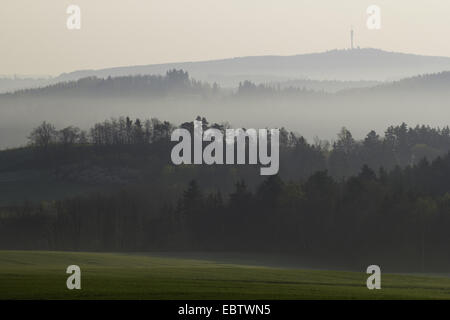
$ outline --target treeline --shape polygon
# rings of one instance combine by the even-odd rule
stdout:
[[[260,183],[255,191],[250,190],[244,181],[237,182],[231,194],[223,194],[219,191],[205,192],[198,182],[192,180],[178,199],[161,191],[157,187],[140,189],[132,188],[110,195],[99,194],[34,205],[30,204],[2,209],[0,215],[0,249],[119,251],[137,251],[180,250],[262,252],[284,253],[327,266],[338,266],[362,269],[371,264],[378,264],[385,270],[420,271],[448,271],[450,262],[450,154],[429,163],[425,159],[414,165],[388,171],[381,169],[376,172],[365,165],[356,176],[336,182],[326,171],[318,171],[303,182],[282,180],[279,176],[272,176]]]
[[[174,94],[183,94],[210,95],[218,93],[220,89],[216,83],[212,84],[206,83],[190,78],[188,72],[181,70],[173,69],[167,71],[165,75],[139,75],[99,78],[94,76],[79,79],[75,81],[61,82],[43,87],[26,89],[4,94],[5,97],[11,97],[27,95],[44,95],[51,94],[55,95],[78,94],[83,94],[84,96],[95,95],[105,93],[109,95],[122,95],[125,93],[132,95],[141,94],[147,96],[151,95],[157,97],[165,96],[169,93]]]
[[[350,92],[394,92],[400,90],[430,90],[432,94],[434,89],[441,90],[447,87],[450,77],[450,72],[445,72],[421,75],[386,84],[377,84],[376,82],[364,81],[359,82],[298,80],[267,83],[257,83],[247,80],[240,82],[237,88],[231,89],[221,88],[216,82],[210,83],[196,80],[189,76],[188,72],[181,69],[172,69],[167,71],[165,75],[136,75],[100,78],[95,76],[87,77],[74,81],[60,82],[50,85],[19,90],[2,94],[1,97],[14,97],[26,95],[39,95],[44,96],[50,94],[57,96],[70,94],[87,96],[94,95],[123,96],[129,95],[135,97],[159,97],[183,95],[216,98],[266,98],[270,97],[277,98],[283,97],[290,98],[300,97],[304,98],[313,97],[328,97],[342,94],[346,95]]]
[[[433,90],[446,90],[450,82],[450,71],[444,71],[442,72],[427,74],[418,75],[416,76],[407,78],[387,84],[383,84],[370,89],[369,90],[377,91],[381,91],[385,90],[389,91],[402,90],[414,91],[415,90]]]
[[[371,130],[362,141],[354,139],[350,131],[343,127],[334,142],[317,139],[311,144],[306,139],[284,128],[280,128],[280,173],[282,177],[289,177],[295,179],[304,179],[318,170],[328,170],[331,176],[338,178],[344,178],[357,174],[362,166],[367,165],[376,171],[380,168],[391,169],[397,166],[403,167],[416,164],[423,158],[431,160],[450,151],[450,130],[448,126],[443,128],[433,128],[426,126],[409,127],[404,123],[400,125],[388,127],[382,136]],[[166,121],[161,121],[155,118],[143,120],[126,117],[121,117],[104,121],[96,124],[87,131],[71,126],[58,130],[51,124],[45,122],[33,130],[29,136],[29,144],[40,151],[45,151],[56,159],[60,156],[69,161],[70,157],[64,156],[64,152],[72,154],[70,148],[81,145],[94,148],[101,147],[117,148],[126,146],[136,154],[144,153],[150,149],[154,156],[166,160],[170,165],[170,149],[173,144],[170,140],[171,133],[177,126],[193,131],[193,122],[185,122],[178,126]],[[202,121],[204,130],[214,128],[224,131],[231,126],[227,123],[210,123],[204,118],[197,116],[197,120]],[[159,148],[151,148],[157,144]]]
[[[135,75],[101,78],[94,76],[82,78],[78,80],[61,82],[37,88],[28,88],[6,93],[1,96],[6,97],[13,97],[31,95],[37,95],[44,96],[50,94],[55,96],[71,94],[86,97],[105,94],[109,96],[123,96],[129,95],[133,97],[159,97],[183,95],[204,97],[229,98],[254,97],[261,97],[266,98],[271,96],[275,97],[284,96],[288,97],[297,96],[324,96],[329,95],[323,91],[311,90],[304,87],[282,85],[277,83],[271,84],[256,84],[247,80],[239,83],[239,86],[233,90],[221,88],[216,82],[212,83],[204,82],[196,80],[189,76],[189,73],[181,69],[173,69],[167,71],[165,75]]]
[[[40,150],[47,150],[52,147],[82,145],[104,146],[125,145],[136,145],[149,144],[164,139],[170,142],[170,134],[175,127],[170,123],[166,121],[162,122],[155,118],[145,120],[142,123],[140,119],[131,120],[129,117],[119,117],[96,124],[88,131],[86,131],[74,126],[69,126],[58,131],[54,125],[44,121],[41,125],[32,130],[28,138],[30,145]]]
[[[271,84],[256,84],[247,80],[240,83],[234,96],[239,98],[252,97],[259,97],[263,98],[280,96],[287,97],[291,97],[300,96],[304,97],[313,96],[327,96],[328,94],[323,91],[314,90],[303,87],[294,86],[290,85],[288,86],[277,83]]]

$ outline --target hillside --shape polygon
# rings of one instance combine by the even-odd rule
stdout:
[[[302,54],[290,56],[260,56],[238,57],[229,59],[193,62],[186,62],[141,66],[121,67],[106,69],[76,71],[60,75],[56,80],[61,81],[73,80],[89,76],[105,77],[138,74],[162,74],[169,69],[183,69],[187,71],[194,77],[200,80],[223,82],[228,80],[230,84],[236,85],[239,81],[260,79],[265,81],[294,78],[307,78],[321,80],[375,80],[382,81],[398,79],[424,73],[431,73],[450,70],[450,58],[444,57],[423,56],[403,53],[390,52],[377,49],[365,48],[366,49],[343,50],[332,50],[320,53]]]
[[[421,94],[434,96],[433,95],[446,94],[450,86],[450,71],[442,71],[444,72],[430,73],[404,78],[403,79],[386,83],[379,83],[372,86],[363,86],[340,90],[339,94],[371,93],[382,94],[400,94],[404,96]]]
[[[52,84],[64,81],[71,81],[94,76],[102,78],[135,75],[163,74],[170,69],[183,69],[189,72],[196,79],[212,83],[216,82],[224,87],[235,87],[244,80],[248,80],[258,83],[296,81],[306,81],[307,87],[316,88],[316,83],[309,84],[306,80],[351,81],[391,81],[426,73],[433,73],[450,70],[450,57],[425,56],[385,51],[379,49],[365,48],[350,50],[331,50],[326,52],[302,54],[287,56],[257,56],[239,57],[217,60],[190,62],[180,62],[134,66],[118,67],[94,70],[77,70],[57,76],[47,80],[40,79],[27,81],[10,79],[0,82],[0,93],[8,91]],[[355,83],[356,88],[362,85]],[[325,85],[324,90],[329,86]]]
[[[364,140],[356,141],[348,130],[342,129],[333,146],[320,141],[309,145],[303,138],[281,129],[280,174],[267,177],[258,175],[259,165],[173,165],[169,159],[173,143],[167,142],[171,123],[124,118],[97,122],[88,139],[75,128],[57,130],[44,123],[32,133],[32,147],[0,152],[0,185],[2,190],[0,202],[0,249],[128,252],[145,251],[197,251],[282,252],[330,266],[354,268],[377,261],[386,270],[416,272],[446,272],[450,264],[448,253],[449,234],[450,128],[439,129],[422,126],[410,128],[405,124],[387,128],[384,138],[371,131]],[[50,134],[50,142],[35,134],[46,128]],[[205,128],[221,126],[201,118]],[[76,137],[69,142],[64,136],[69,129]],[[182,128],[188,128],[189,123],[183,123]]]

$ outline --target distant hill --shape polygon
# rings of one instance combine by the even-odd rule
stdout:
[[[166,70],[174,68],[187,70],[195,79],[222,82],[234,82],[243,80],[260,81],[307,78],[318,80],[375,80],[380,81],[393,80],[425,73],[434,73],[450,69],[450,58],[446,57],[423,56],[419,55],[390,52],[377,49],[366,48],[368,49],[340,50],[335,50],[319,53],[304,54],[289,56],[260,56],[238,57],[229,59],[195,62],[188,62],[114,68],[95,70],[82,70],[60,75],[56,80],[63,81],[77,79],[88,76],[97,76],[101,77],[140,74],[163,74]]]
[[[443,71],[443,72],[428,74],[424,74],[395,81],[383,83],[378,83],[371,86],[367,86],[361,85],[360,87],[346,88],[342,89],[340,93],[343,94],[354,94],[355,92],[366,93],[392,93],[403,94],[408,93],[409,95],[426,94],[434,95],[438,93],[445,94],[449,92],[450,84],[450,71]]]
[[[134,75],[164,74],[169,69],[183,69],[196,79],[201,81],[216,82],[225,87],[236,87],[241,81],[248,80],[258,83],[279,82],[302,79],[324,80],[359,81],[390,81],[427,73],[435,73],[450,70],[450,57],[426,56],[392,52],[369,48],[364,49],[342,50],[335,50],[319,53],[302,54],[289,56],[257,56],[239,57],[226,59],[194,62],[182,62],[110,68],[94,70],[80,70],[64,74],[48,80],[47,84],[52,84],[63,81],[70,81],[93,76],[102,77],[100,78]],[[27,84],[14,84],[8,83],[8,88],[26,88]],[[5,86],[0,83],[0,92],[5,92]]]
[[[291,80],[276,82],[277,81],[268,82],[264,82],[265,85],[283,89],[288,88],[302,88],[315,91],[321,91],[331,93],[336,93],[336,92],[348,89],[367,88],[373,87],[385,83],[380,81],[371,81],[367,80],[353,81],[331,80],[320,80],[298,79]]]
[[[393,89],[419,89],[423,90],[430,89],[434,89],[441,90],[439,89],[448,90],[450,87],[450,71],[438,72],[440,73],[418,75],[418,76],[406,78],[400,81],[396,81],[390,85],[380,85],[379,88],[389,87]]]
[[[255,96],[265,93],[275,93],[279,96],[288,94],[291,89],[304,89],[296,92],[310,92],[316,95],[337,93],[342,94],[369,92],[395,92],[404,93],[405,90],[412,94],[416,91],[433,93],[437,91],[447,92],[450,86],[450,71],[427,74],[423,74],[394,81],[387,82],[362,80],[358,81],[318,80],[299,79],[280,82],[265,82],[258,85],[251,81],[245,80],[239,83],[235,90],[222,90],[218,86],[215,90],[213,84],[206,82],[200,82],[186,71],[173,69],[165,72],[164,76],[158,75],[135,75],[111,77],[106,78],[95,76],[90,76],[74,80],[63,81],[38,87],[0,94],[0,101],[13,97],[20,98],[25,97],[36,98],[44,95],[49,98],[63,95],[67,97],[73,96],[83,98],[113,96],[136,98],[142,96],[149,98],[176,95],[209,95],[222,92],[221,96],[242,93],[249,83],[255,90],[248,91]]]

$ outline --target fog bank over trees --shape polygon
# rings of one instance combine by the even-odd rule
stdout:
[[[368,128],[380,131],[391,125],[398,125],[404,122],[411,126],[422,123],[437,127],[447,126],[450,113],[446,103],[450,98],[450,79],[449,72],[420,76],[367,88],[354,88],[331,93],[303,88],[270,84],[258,85],[250,81],[243,81],[234,89],[223,88],[217,84],[198,81],[182,70],[170,70],[163,76],[128,76],[113,78],[86,78],[71,82],[64,82],[43,88],[18,91],[12,94],[0,94],[0,148],[13,147],[25,144],[30,129],[47,120],[60,127],[74,125],[86,130],[96,122],[126,114],[133,118],[148,118],[155,117],[177,123],[192,119],[200,114],[214,122],[220,122],[225,119],[235,126],[248,128],[285,127],[297,132],[311,141],[317,136],[322,139],[333,140],[343,125],[350,130],[355,138],[364,138]]]

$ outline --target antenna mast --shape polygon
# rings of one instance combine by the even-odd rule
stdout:
[[[353,27],[352,25],[350,33],[351,43],[351,48],[353,51],[354,47],[354,34]]]

